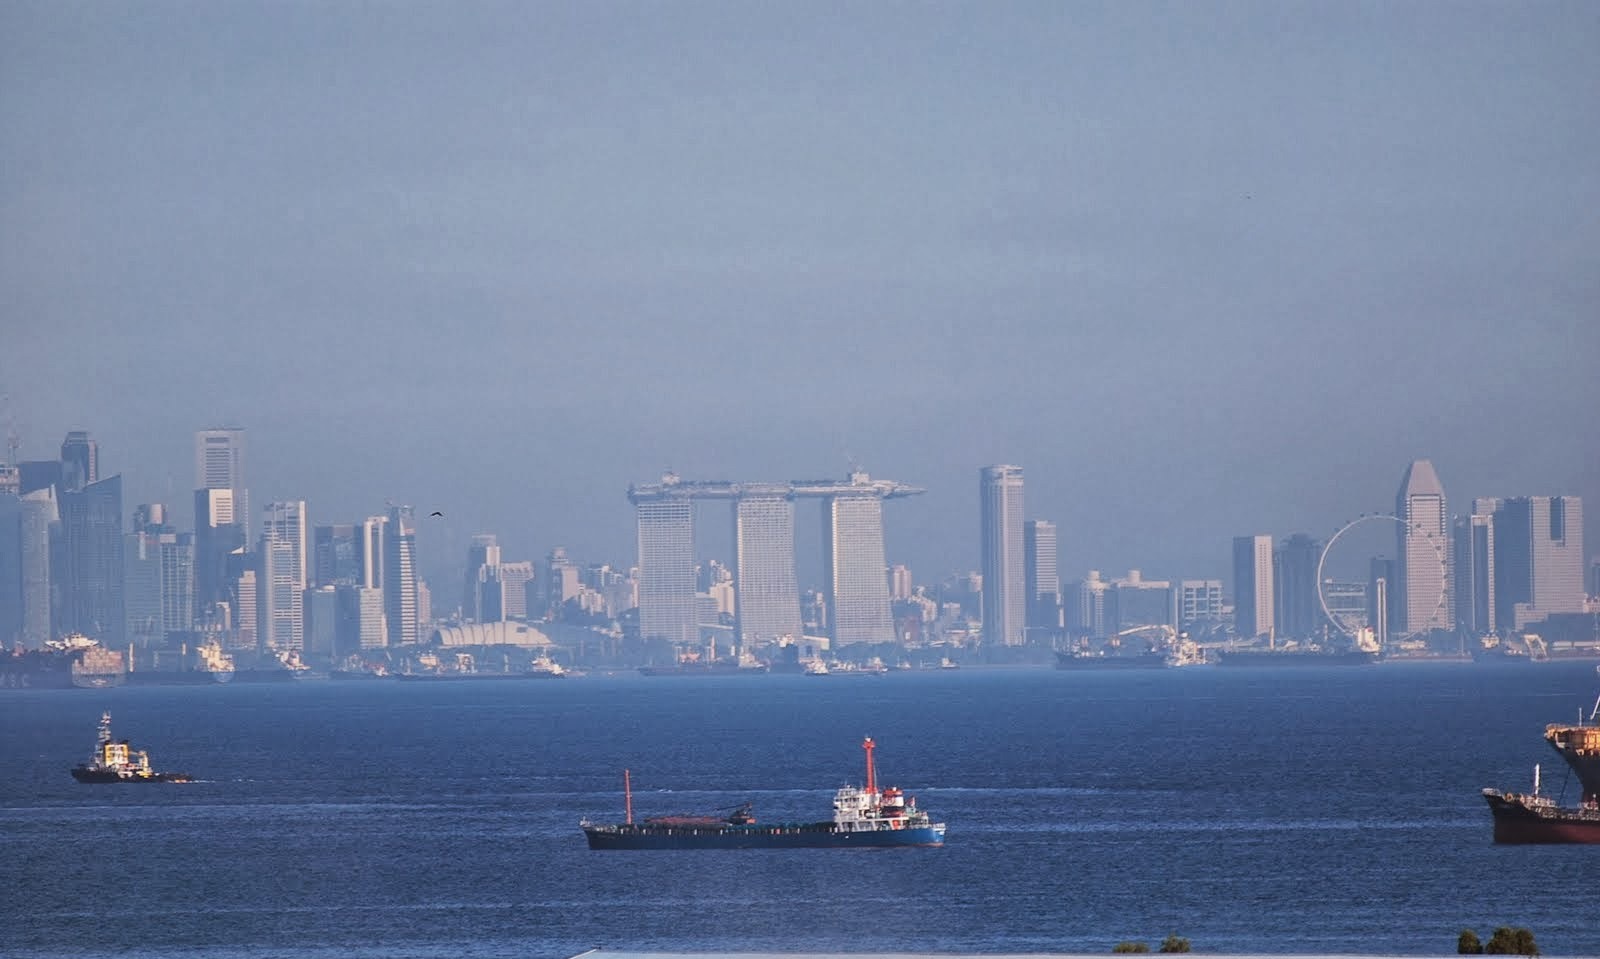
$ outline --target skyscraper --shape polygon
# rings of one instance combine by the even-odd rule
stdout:
[[[1482,499],[1475,501],[1475,515],[1492,514],[1496,621],[1500,629],[1521,629],[1554,613],[1581,613],[1584,608],[1582,498],[1571,496],[1537,496],[1502,499]]]
[[[748,647],[777,641],[786,636],[798,641],[802,637],[799,594],[796,577],[794,545],[794,505],[786,484],[767,490],[747,488],[734,502],[736,565],[735,588],[735,629],[740,643]]]
[[[40,489],[25,493],[19,499],[20,510],[19,525],[21,612],[20,641],[26,648],[39,649],[54,635],[52,574],[56,564],[52,559],[52,544],[59,540],[60,513],[55,486],[46,486]]]
[[[883,526],[883,498],[867,485],[866,473],[852,473],[852,485],[862,486],[861,490],[840,489],[822,500],[825,602],[831,621],[831,634],[835,648],[856,643],[894,642],[895,632],[889,595]]]
[[[1274,554],[1274,607],[1276,631],[1280,637],[1308,640],[1315,636],[1323,619],[1318,592],[1317,570],[1322,552],[1322,544],[1305,533],[1295,533],[1283,542]]]
[[[1448,601],[1449,576],[1448,515],[1444,490],[1429,460],[1415,460],[1406,470],[1397,496],[1395,516],[1403,523],[1398,532],[1395,594],[1389,597],[1398,631],[1403,635],[1419,635],[1435,630],[1453,629],[1453,617]]]
[[[357,582],[367,588],[383,589],[385,583],[384,566],[388,550],[386,545],[388,525],[388,516],[371,516],[361,523],[356,545]]]
[[[419,642],[422,610],[419,598],[415,562],[415,534],[413,509],[409,506],[391,506],[386,530],[383,585],[390,646],[412,645]]]
[[[1273,542],[1271,535],[1253,535],[1233,538],[1233,564],[1235,632],[1238,636],[1249,638],[1273,636],[1274,620]]]
[[[229,489],[200,489],[195,491],[194,590],[197,620],[203,626],[221,626],[217,617],[218,604],[232,601],[235,579],[229,573],[229,556],[245,546],[244,525],[235,508],[234,493]]]
[[[1222,580],[1181,580],[1175,588],[1176,619],[1178,628],[1188,630],[1219,623],[1223,620],[1224,590]]]
[[[1488,513],[1457,517],[1454,524],[1453,541],[1453,584],[1456,626],[1475,638],[1496,633],[1494,541],[1493,513],[1491,508]]]
[[[259,548],[261,575],[258,581],[258,613],[260,620],[259,644],[262,651],[300,651],[304,649],[304,601],[307,584],[308,536],[305,501],[270,502],[263,510],[264,519]]]
[[[98,481],[98,444],[84,431],[72,431],[67,433],[60,450],[62,473],[63,491],[76,491]]]
[[[239,523],[244,541],[248,542],[250,537],[249,500],[244,471],[245,438],[244,429],[228,427],[200,430],[195,436],[196,489],[209,490],[227,489],[232,491],[232,499],[236,512],[235,521]]]
[[[645,640],[663,640],[677,644],[696,644],[699,636],[695,602],[695,572],[693,506],[689,498],[635,498],[639,571],[639,623],[641,638]]]
[[[528,614],[527,601],[527,586],[534,578],[534,568],[531,561],[520,561],[516,562],[502,562],[499,566],[499,573],[503,591],[502,604],[503,619],[518,620],[526,619]]]
[[[477,534],[472,537],[467,550],[462,605],[462,617],[473,622],[499,621],[503,612],[503,592],[498,570],[501,563],[501,552],[495,534]],[[485,594],[486,589],[495,593],[487,607],[492,607],[492,615],[486,613]]]
[[[981,574],[983,578],[983,641],[988,644],[1014,646],[1023,644],[1027,605],[1023,526],[1023,469],[1012,465],[997,465],[980,469]]]
[[[359,581],[359,567],[356,528],[354,524],[315,525],[313,532],[311,583],[316,586],[353,584]]]
[[[115,649],[124,644],[122,489],[120,475],[60,493],[60,557],[52,548],[52,588],[59,600],[58,633],[78,632]]]
[[[9,649],[21,639],[23,617],[22,564],[22,505],[13,485],[0,491],[0,648]],[[16,478],[13,470],[10,477]]]
[[[1033,520],[1024,522],[1024,576],[1027,607],[1025,626],[1029,629],[1042,631],[1046,637],[1052,636],[1061,628],[1061,589],[1057,558],[1057,531],[1054,523],[1042,520]]]

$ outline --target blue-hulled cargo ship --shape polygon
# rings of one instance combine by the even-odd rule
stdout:
[[[632,850],[934,847],[943,845],[946,824],[936,823],[897,787],[877,788],[873,754],[875,743],[868,737],[862,745],[866,753],[866,783],[863,787],[845,786],[835,793],[833,819],[813,822],[760,823],[749,803],[723,816],[658,816],[635,823],[632,814],[631,781],[625,770],[626,822],[619,824],[580,823],[590,849]]]

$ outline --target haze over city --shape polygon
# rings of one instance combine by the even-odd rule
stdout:
[[[1059,525],[1062,574],[1142,567],[1159,576],[1224,576],[1232,535],[1331,531],[1359,513],[1389,508],[1405,464],[1430,457],[1457,512],[1474,496],[1572,494],[1600,503],[1600,459],[1595,456],[1600,132],[1592,121],[1600,16],[1591,4],[808,6],[804,8],[464,5],[407,7],[149,4],[135,8],[19,3],[0,9],[1,382],[27,458],[52,456],[67,429],[88,429],[101,444],[102,472],[125,474],[124,503],[187,502],[195,429],[245,426],[255,501],[304,497],[316,523],[372,514],[386,498],[445,513],[445,529],[418,529],[423,569],[453,569],[473,532],[497,532],[509,556],[538,557],[557,544],[587,562],[626,562],[634,553],[634,519],[623,492],[672,468],[686,477],[772,480],[844,475],[850,463],[929,492],[886,510],[888,558],[928,578],[978,565],[976,468],[996,462],[1027,468],[1027,514]]]

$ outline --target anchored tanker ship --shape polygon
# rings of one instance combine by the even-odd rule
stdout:
[[[897,787],[877,788],[873,754],[875,743],[869,737],[862,743],[866,754],[866,786],[845,786],[836,793],[832,820],[767,824],[758,822],[749,803],[724,816],[661,816],[634,823],[632,812],[631,783],[625,770],[626,820],[623,824],[598,824],[585,820],[580,823],[590,849],[647,850],[778,848],[861,848],[942,846],[947,826],[935,822]]]
[[[1600,726],[1594,725],[1600,710],[1599,697],[1586,723],[1581,720],[1577,725],[1551,724],[1546,727],[1545,739],[1567,763],[1580,783],[1581,795],[1578,807],[1561,807],[1552,797],[1540,795],[1539,771],[1536,767],[1532,794],[1505,793],[1487,788],[1482,791],[1494,817],[1494,842],[1508,844],[1557,843],[1600,844]]]

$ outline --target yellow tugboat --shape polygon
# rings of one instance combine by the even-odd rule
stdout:
[[[185,783],[193,781],[187,773],[157,772],[151,768],[147,752],[140,750],[132,750],[128,740],[116,741],[112,738],[110,713],[105,711],[100,722],[97,744],[89,762],[75,767],[70,771],[74,779],[82,783],[152,782],[167,783]]]

